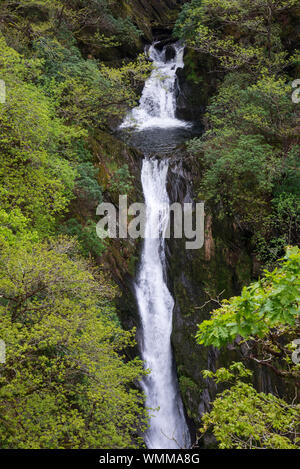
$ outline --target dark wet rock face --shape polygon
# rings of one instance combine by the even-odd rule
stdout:
[[[207,55],[200,54],[190,49],[186,49],[184,59],[185,65],[184,69],[177,70],[177,118],[189,121],[202,121],[206,108],[209,103],[210,97],[215,93],[219,79],[221,78],[221,74],[215,70],[215,65]]]
[[[168,62],[174,59],[176,55],[176,52],[173,46],[172,45],[168,45],[165,50],[165,58],[166,62]]]

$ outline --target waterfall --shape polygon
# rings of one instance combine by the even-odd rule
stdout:
[[[141,345],[142,357],[145,361],[147,367],[151,369],[151,374],[144,379],[142,385],[146,395],[146,406],[159,411],[153,409],[150,427],[145,436],[147,447],[151,449],[176,449],[189,447],[190,441],[189,432],[185,420],[184,412],[177,381],[176,374],[173,368],[173,359],[171,345],[172,317],[174,302],[166,283],[165,252],[164,234],[169,222],[169,199],[166,188],[166,182],[168,170],[168,159],[162,160],[144,159],[142,173],[142,182],[146,206],[146,217],[145,240],[141,260],[140,268],[136,283],[136,294],[142,323],[143,337]]]
[[[169,198],[166,187],[169,162],[167,158],[159,160],[146,156],[143,161],[141,177],[146,207],[146,218],[145,237],[139,270],[135,284],[135,288],[142,328],[140,344],[141,354],[147,368],[151,370],[150,374],[143,379],[142,386],[146,396],[146,405],[150,410],[150,426],[145,435],[145,441],[148,449],[171,449],[188,448],[190,444],[190,435],[186,422],[172,353],[171,340],[174,301],[167,285],[164,234],[169,224]],[[121,128],[132,127],[146,139],[145,132],[152,138],[154,129],[161,129],[166,134],[173,135],[173,129],[190,126],[186,122],[176,119],[176,69],[184,66],[183,59],[184,47],[177,43],[160,49],[155,44],[150,47],[148,54],[154,63],[154,70],[145,84],[139,106],[131,111],[122,124]],[[151,150],[155,150],[155,140],[151,140]]]
[[[121,125],[120,128],[135,127],[137,131],[155,127],[163,128],[178,127],[188,127],[189,123],[175,118],[176,108],[176,71],[180,68],[184,67],[183,57],[184,51],[184,47],[178,43],[165,47],[161,50],[157,49],[155,42],[149,49],[148,54],[149,58],[153,61],[154,69],[145,84],[139,106],[132,110]]]

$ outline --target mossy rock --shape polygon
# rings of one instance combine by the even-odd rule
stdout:
[[[178,16],[179,11],[181,7],[186,0],[163,0],[165,1],[157,0],[121,0],[116,8],[118,13],[119,14],[125,17],[131,17],[143,33],[145,39],[152,42],[153,38],[153,29],[155,28],[172,30],[173,27]]]

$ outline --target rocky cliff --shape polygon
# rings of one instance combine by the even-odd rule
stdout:
[[[249,283],[251,279],[257,275],[257,265],[249,247],[247,237],[230,219],[220,222],[213,207],[206,207],[205,232],[205,244],[201,250],[188,252],[185,248],[185,240],[173,240],[168,243],[168,269],[170,286],[175,300],[174,320],[172,340],[181,392],[192,429],[198,428],[202,414],[209,408],[210,403],[218,390],[210,380],[204,380],[201,373],[202,369],[215,369],[221,365],[225,365],[236,352],[230,348],[221,353],[214,349],[207,349],[196,344],[195,335],[198,324],[209,317],[209,313],[218,305],[220,300],[239,293],[243,285]],[[126,328],[139,327],[139,318],[134,294],[133,283],[138,265],[141,243],[128,240],[111,240],[107,253],[101,261],[112,274],[120,287],[121,295],[118,301],[118,307],[121,321]],[[185,57],[186,69],[178,74],[178,116],[182,118],[201,121],[209,98],[215,89],[216,78],[209,73],[210,64],[188,50]],[[121,166],[127,164],[134,181],[130,201],[142,201],[140,180],[141,152],[128,146],[115,137],[102,133],[94,142],[98,159],[100,184],[104,187],[106,200],[117,203],[110,189],[109,183],[111,172],[107,160],[113,166]],[[180,5],[183,1],[169,0],[164,2],[140,0],[124,1],[118,6],[125,14],[134,15],[137,25],[143,32],[143,40],[140,46],[155,39],[162,40],[169,37]],[[187,196],[197,202],[197,190],[201,176],[201,169],[197,162],[189,159],[184,146],[169,155],[172,160],[169,178],[169,193],[172,202],[183,202]],[[272,378],[258,372],[256,384],[259,390],[272,391]],[[203,443],[208,446],[210,441]]]

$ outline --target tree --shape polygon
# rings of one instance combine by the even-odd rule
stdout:
[[[46,234],[54,228],[56,217],[65,210],[72,196],[76,173],[67,159],[73,137],[83,135],[79,130],[78,135],[73,127],[67,127],[55,115],[52,102],[36,87],[25,81],[28,75],[27,62],[12,49],[7,46],[4,38],[0,35],[2,76],[7,83],[7,93],[6,102],[0,105],[0,160],[1,164],[0,175],[1,188],[0,193],[0,201],[2,209],[8,212],[12,210],[19,210],[32,225],[32,227],[42,234]]]
[[[199,431],[203,434],[212,430],[220,449],[299,449],[300,436],[299,427],[300,405],[290,404],[270,394],[258,393],[251,384],[245,383],[244,379],[250,379],[253,373],[246,369],[242,363],[237,362],[232,364],[229,369],[221,368],[215,373],[208,371],[203,372],[205,378],[213,379],[218,383],[229,383],[231,387],[218,395],[212,405],[212,410],[203,416],[203,425]]]
[[[96,60],[90,53],[85,59],[77,45],[92,42],[96,48],[113,47],[122,43],[133,43],[140,34],[129,19],[116,16],[113,10],[117,5],[109,0],[94,0],[89,2],[77,1],[72,2],[43,0],[36,2],[28,0],[17,3],[7,0],[0,15],[0,29],[13,47],[21,53],[25,53],[26,58],[34,56],[35,69],[32,78],[34,85],[39,84],[55,106],[56,113],[65,123],[90,130],[99,126],[106,129],[108,120],[119,117],[136,104],[137,93],[152,67],[142,54],[135,61],[109,66]]]
[[[221,347],[237,340],[240,347],[246,339],[250,348],[249,358],[263,366],[270,369],[279,376],[292,382],[296,387],[300,387],[300,364],[295,364],[292,360],[292,353],[295,346],[292,341],[300,337],[299,313],[300,267],[300,251],[298,247],[289,247],[286,252],[285,258],[281,260],[281,265],[272,272],[265,271],[265,276],[260,280],[243,289],[241,296],[234,297],[229,300],[224,300],[220,308],[214,311],[211,319],[198,325],[197,342],[207,346],[212,345],[216,347]]]
[[[135,62],[124,64],[118,68],[109,67],[103,64],[99,64],[94,60],[84,60],[80,57],[72,70],[68,70],[69,63],[61,63],[61,67],[65,70],[59,76],[57,81],[52,80],[47,83],[48,91],[55,101],[59,115],[66,122],[70,124],[75,123],[81,127],[90,130],[97,127],[107,129],[107,123],[125,114],[128,109],[134,106],[137,102],[137,96],[136,92],[139,83],[143,83],[152,67],[146,60],[144,56],[140,56]]]
[[[19,45],[27,46],[37,38],[64,33],[69,30],[78,42],[94,47],[99,50],[108,47],[114,47],[123,44],[135,44],[141,34],[130,17],[124,17],[119,14],[118,2],[114,0],[91,0],[87,2],[80,0],[22,0],[18,2],[11,0],[1,0],[0,24],[4,31],[8,28],[14,29],[14,35]]]
[[[290,10],[297,4],[297,0],[201,0],[193,2],[187,6],[177,22],[175,33],[185,38],[189,47],[203,53],[209,54],[216,58],[224,69],[233,71],[241,68],[255,74],[259,74],[262,69],[266,69],[270,75],[279,72],[295,61],[293,57],[288,60],[288,53],[283,49],[282,38],[283,25],[281,21],[282,14]]]
[[[141,33],[135,25],[134,20],[130,15],[124,16],[120,15],[120,9],[117,0],[91,0],[87,2],[83,0],[62,0],[64,7],[63,15],[65,16],[65,21],[67,21],[72,29],[77,40],[86,44],[91,45],[97,49],[124,44],[134,45],[139,38]]]
[[[187,146],[190,154],[198,158],[202,173],[199,197],[207,201],[217,212],[220,217],[230,216],[235,224],[252,235],[252,240],[256,253],[265,265],[272,265],[283,252],[283,248],[288,244],[297,244],[299,239],[298,222],[300,215],[300,200],[299,185],[296,181],[300,170],[299,161],[299,139],[298,130],[299,112],[296,106],[292,103],[291,96],[292,89],[286,78],[263,75],[254,83],[248,74],[231,73],[227,74],[207,109],[206,119],[207,129],[203,136],[190,141]],[[287,224],[286,217],[290,220]]]
[[[297,244],[299,240],[300,198],[299,187],[295,180],[299,175],[299,108],[292,101],[292,79],[284,73],[296,73],[299,56],[296,43],[295,18],[300,17],[296,0],[233,0],[193,0],[185,4],[177,21],[174,34],[184,39],[187,46],[194,50],[193,61],[202,63],[201,54],[207,54],[212,58],[209,72],[219,72],[220,79],[215,96],[211,98],[204,121],[205,125],[205,135],[188,143],[188,151],[193,157],[197,157],[201,173],[201,183],[199,189],[199,199],[204,200],[217,217],[230,219],[251,242],[251,246],[260,262],[271,269],[287,244]]]
[[[0,261],[0,338],[6,342],[6,363],[1,365],[0,388],[0,448],[44,449],[84,448],[136,448],[142,444],[139,436],[145,427],[146,413],[143,407],[143,395],[133,386],[144,374],[142,362],[138,360],[128,361],[124,356],[125,349],[134,345],[133,332],[124,332],[115,320],[115,314],[113,305],[114,287],[77,254],[75,242],[62,238],[42,244],[19,242],[11,246],[2,247]]]
[[[211,411],[203,416],[203,425],[200,433],[212,431],[218,442],[220,448],[251,449],[259,448],[270,449],[298,449],[300,441],[299,427],[300,417],[300,406],[297,402],[300,383],[300,364],[293,362],[293,352],[296,348],[294,341],[300,337],[299,308],[300,275],[300,250],[296,247],[287,248],[286,257],[281,261],[281,265],[272,272],[265,271],[265,278],[243,289],[241,296],[225,300],[219,309],[213,312],[211,319],[198,325],[197,342],[209,346],[221,347],[231,343],[243,350],[243,356],[270,370],[283,380],[286,386],[286,398],[282,399],[274,395],[257,392],[252,384],[245,383],[243,379],[250,379],[253,373],[245,368],[242,363],[234,363],[227,368],[220,368],[216,372],[204,371],[204,377],[216,380],[217,383],[229,383],[229,388],[219,394],[212,404]],[[296,397],[290,397],[294,386]]]

